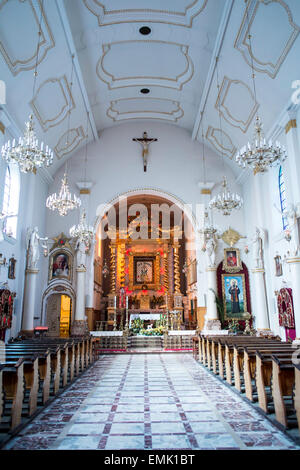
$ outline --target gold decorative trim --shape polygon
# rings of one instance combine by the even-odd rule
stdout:
[[[212,144],[217,151],[221,153],[225,153],[231,160],[235,154],[237,150],[237,149],[233,144],[231,139],[222,129],[222,134],[226,137],[231,145],[231,148],[225,147],[224,146],[224,141],[222,145],[217,138],[216,133],[217,132],[221,133],[221,129],[217,128],[213,128],[212,126],[209,126],[206,135],[207,140]]]
[[[290,120],[286,125],[285,127],[285,131],[286,135],[292,128],[297,128],[297,124],[296,119],[294,119]]]
[[[82,194],[85,195],[83,194],[89,195],[90,193],[90,189],[80,189],[80,194]]]
[[[237,273],[241,271],[242,269],[242,264],[240,254],[240,250],[237,248],[232,247],[228,248],[224,248],[224,258],[223,262],[222,269],[228,273]],[[236,263],[235,265],[231,264],[228,264],[228,253],[232,253],[235,252],[236,254]]]
[[[4,124],[0,121],[0,133],[1,131],[4,135],[5,133],[5,128]]]
[[[226,320],[235,318],[238,319],[244,319],[248,317],[249,316],[249,312],[247,312],[248,307],[247,302],[247,296],[245,279],[245,275],[242,273],[238,274],[221,274],[222,282],[222,294],[224,305],[224,317]],[[237,276],[240,276],[242,280],[243,290],[244,312],[241,312],[227,316],[226,307],[226,297],[224,277],[231,277],[233,278]]]
[[[124,98],[109,102],[110,106],[106,113],[107,116],[114,121],[117,121],[129,119],[140,119],[144,118],[151,119],[162,119],[171,121],[176,122],[183,117],[184,113],[178,101],[172,101],[174,100],[155,98],[154,100],[164,102],[169,102],[173,103],[176,107],[173,112],[168,112],[149,110],[144,109],[140,110],[124,112],[120,112],[114,107],[120,102],[141,100],[146,101],[147,105],[151,104],[153,100],[150,101],[146,98]]]
[[[46,131],[50,128],[55,126],[62,122],[67,116],[70,108],[70,113],[76,106],[66,77],[65,75],[59,78],[51,78],[46,80],[41,84],[36,93],[33,99],[29,103],[33,110],[40,124],[44,131]],[[47,118],[42,116],[42,112],[38,105],[38,96],[43,88],[52,83],[57,83],[58,89],[58,93],[61,93],[65,103],[57,114],[57,115],[47,119]]]
[[[83,3],[90,12],[97,17],[99,26],[103,26],[124,23],[131,23],[145,21],[148,23],[150,22],[171,24],[190,28],[192,27],[193,19],[201,13],[206,7],[208,0],[193,0],[184,10],[184,12],[170,11],[166,10],[144,9],[136,9],[108,10],[106,9],[103,1],[95,0],[83,0]],[[173,21],[165,21],[162,17],[167,15],[172,17]],[[109,20],[115,16],[115,21]]]
[[[32,0],[21,0],[19,3],[18,9],[27,4],[31,7],[33,19],[36,23],[37,27],[39,28],[41,14],[42,14],[41,31],[41,40],[32,57],[22,59],[12,58],[9,52],[9,46],[5,44],[5,39],[0,35],[0,50],[12,74],[15,76],[20,72],[34,69],[36,65],[36,61],[37,51],[39,55],[38,60],[38,65],[42,62],[49,50],[55,47],[55,42],[50,28],[45,13],[44,8],[42,12],[41,0],[37,0],[36,6],[34,4]],[[1,16],[1,9],[6,8],[4,7],[10,3],[6,0],[2,0],[0,4],[0,18]],[[19,21],[23,21],[23,16],[20,11],[15,14],[15,22],[19,17]],[[39,12],[36,8],[37,5]],[[15,37],[11,39],[15,40]]]
[[[224,232],[221,236],[221,238],[225,243],[231,247],[233,247],[241,238],[245,238],[245,237],[241,235],[236,231],[229,227],[229,229]]]
[[[218,96],[215,105],[215,107],[218,111],[219,107],[222,115],[227,122],[233,126],[241,129],[243,133],[246,133],[250,124],[252,121],[260,105],[255,101],[255,98],[251,90],[247,84],[240,80],[234,79],[224,76]],[[254,104],[248,115],[248,120],[244,121],[233,116],[225,102],[230,90],[233,85],[240,85],[246,88],[247,91]],[[240,101],[241,105],[245,106],[244,105],[244,101]]]
[[[177,43],[166,41],[159,41],[143,40],[141,41],[131,40],[122,41],[105,44],[102,47],[103,53],[96,66],[96,73],[100,80],[108,85],[109,90],[132,86],[161,86],[181,90],[184,84],[191,80],[194,74],[194,66],[192,60],[188,54],[189,50],[189,46]],[[158,76],[143,76],[121,77],[116,77],[105,69],[103,63],[105,58],[114,46],[122,44],[133,44],[131,43],[139,44],[143,43],[148,44],[166,44],[170,46],[175,46],[179,48],[181,54],[183,54],[186,60],[186,67],[184,71],[179,74],[174,78],[170,78]]]
[[[54,150],[59,160],[76,149],[82,141],[86,139],[87,137],[85,134],[82,126],[77,127],[79,128],[74,128],[69,131],[65,132],[60,138],[57,144],[54,148]],[[66,137],[72,135],[73,133],[72,141],[67,143],[66,141],[63,145],[63,142]]]
[[[156,250],[151,252],[140,252],[142,253],[136,252],[131,255],[133,256],[129,256],[128,264],[129,274],[129,290],[142,290],[143,286],[138,284],[134,284],[134,257],[155,257],[154,266],[154,283],[148,283],[147,285],[149,290],[159,290],[160,286],[160,255]]]
[[[286,58],[298,35],[300,30],[300,27],[294,23],[291,11],[288,5],[282,0],[250,0],[250,4],[246,4],[246,10],[234,44],[234,46],[243,56],[248,65],[251,66],[253,61],[253,67],[257,72],[266,73],[272,78],[275,78],[282,64]],[[278,56],[277,62],[274,65],[271,61],[267,62],[263,62],[254,56],[253,52],[250,47],[248,36],[251,31],[251,27],[257,14],[259,7],[263,4],[267,6],[275,2],[281,6],[285,11],[289,23],[293,30]],[[276,29],[273,29],[275,36],[277,33]],[[281,24],[283,27],[283,22],[281,18]],[[249,15],[249,27],[248,24],[248,17]],[[247,8],[248,10],[248,15],[247,14]]]
[[[202,189],[201,192],[201,194],[206,194],[210,195],[211,194],[211,190],[209,189]]]

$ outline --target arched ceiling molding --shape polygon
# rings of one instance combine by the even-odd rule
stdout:
[[[43,82],[38,89],[33,99],[30,104],[43,130],[46,131],[50,128],[55,126],[62,122],[68,114],[70,108],[71,112],[76,106],[65,74],[63,77],[57,78],[51,78]],[[49,102],[49,96],[51,96],[51,100]]]
[[[186,6],[180,11],[175,11],[159,9],[141,8],[107,10],[106,2],[111,9],[111,2],[95,0],[82,0],[88,10],[97,17],[99,26],[104,26],[108,25],[132,22],[151,22],[164,23],[191,28],[194,18],[200,14],[205,8],[209,0],[185,0]],[[151,7],[156,3],[161,7],[161,2],[157,2],[151,1]],[[163,2],[164,6],[167,2],[172,6],[172,0],[168,2],[166,0]]]
[[[191,80],[194,74],[194,66],[192,60],[188,54],[189,46],[165,41],[141,41],[129,40],[102,45],[103,53],[97,64],[96,69],[97,76],[107,84],[109,89],[113,89],[131,86],[161,86],[181,90],[184,84]],[[169,69],[174,68],[179,65],[184,65],[181,70],[177,70],[173,76],[166,77],[155,75],[155,65],[160,63],[159,56],[163,57],[164,62],[168,58],[170,65]],[[145,50],[145,44],[153,49],[150,55],[153,59],[153,75],[143,75],[144,66],[143,61],[139,61],[137,57],[138,53],[143,55]],[[121,69],[119,57],[124,57],[124,53],[126,57],[134,57],[136,61],[141,67],[141,73],[137,75],[129,75],[131,71],[131,67],[129,67],[127,72]],[[111,55],[110,61],[113,61],[114,53],[116,57],[117,71],[108,71],[104,64],[105,60]],[[115,75],[118,70],[119,76]],[[132,45],[132,52],[129,50]]]
[[[116,121],[132,119],[162,119],[177,122],[184,114],[179,102],[165,99],[151,99],[151,100],[140,98],[130,98],[126,99],[111,101],[109,109],[107,111],[107,116]],[[132,109],[134,105],[138,109]]]
[[[300,31],[300,27],[294,23],[292,14],[288,5],[282,0],[250,0],[248,8],[248,15],[246,10],[233,47],[241,52],[246,62],[251,66],[251,58],[253,61],[253,65],[256,71],[266,73],[272,78],[275,78],[282,64],[286,58]],[[280,8],[280,31],[281,35],[285,30],[285,37],[281,45],[276,51],[274,46],[274,57],[270,57],[267,61],[263,59],[261,55],[265,49],[264,45],[267,41],[271,44],[276,44],[279,36],[277,28],[273,27],[270,29],[266,23],[266,18],[270,18],[272,8]],[[253,37],[257,37],[255,26],[256,21],[265,24],[264,36],[259,43],[259,50],[255,50],[255,46],[253,46],[253,40],[250,48],[249,40],[248,36],[249,34]],[[249,19],[249,27],[248,24],[248,17]]]
[[[233,158],[237,151],[237,149],[234,145],[230,137],[223,130],[209,126],[207,130],[206,136],[207,140],[211,143],[218,153],[225,155],[231,159]],[[221,131],[222,133],[222,140],[221,137]]]
[[[187,217],[193,228],[196,232],[199,227],[197,225],[197,219],[198,213],[195,215],[191,204],[187,204],[176,196],[163,190],[159,188],[151,188],[148,187],[144,188],[138,188],[128,191],[124,193],[117,194],[115,197],[104,204],[100,204],[97,208],[96,213],[96,219],[94,224],[95,232],[96,232],[103,217],[109,210],[110,208],[119,203],[122,199],[127,198],[134,196],[139,196],[151,195],[163,198],[178,206],[184,213]],[[204,204],[199,204],[199,206],[203,206],[204,209]]]
[[[0,50],[12,74],[15,76],[20,72],[35,69],[37,53],[38,51],[38,65],[42,62],[48,51],[56,45],[44,11],[43,9],[42,18],[40,43],[37,47],[37,41],[41,12],[41,1],[33,2],[33,0],[13,0],[15,1],[2,0],[0,4]],[[20,42],[16,41],[15,30],[23,31],[26,36],[26,40],[22,44],[22,48],[20,48]],[[24,53],[22,58],[18,54],[18,49],[23,49],[24,44],[28,44],[31,49]],[[14,22],[14,28],[11,27],[11,21],[12,17]],[[24,32],[24,25],[28,26]],[[24,11],[21,13],[21,8]]]
[[[62,158],[75,150],[86,137],[82,126],[77,127],[79,128],[74,128],[69,131],[65,132],[60,138],[57,144],[54,148],[56,154],[58,159]],[[68,137],[68,141],[66,141]]]
[[[234,127],[240,128],[242,132],[246,132],[256,113],[259,107],[251,90],[243,81],[231,79],[226,76],[225,75],[215,104],[215,108],[220,111],[225,120]],[[234,105],[236,109],[232,109]]]

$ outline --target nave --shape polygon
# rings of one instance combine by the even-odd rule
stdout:
[[[294,450],[298,449],[294,442],[264,417],[252,406],[198,363],[187,353],[165,353],[163,354],[125,354],[103,355],[62,394],[58,397],[46,408],[18,435],[6,444],[3,450],[109,450],[130,449],[143,450],[176,449],[211,450],[216,449],[236,450],[240,449],[267,450]]]

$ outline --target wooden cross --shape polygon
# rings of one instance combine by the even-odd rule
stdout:
[[[150,143],[159,140],[156,138],[148,138],[147,132],[145,131],[142,138],[133,138],[132,140],[141,144],[143,148],[142,157],[143,157],[144,167],[144,172],[148,171],[147,170],[147,162],[148,148]]]

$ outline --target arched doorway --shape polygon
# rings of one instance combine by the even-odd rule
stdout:
[[[46,298],[45,314],[45,325],[49,327],[48,335],[54,337],[69,337],[70,333],[72,314],[72,299],[69,295],[65,294],[57,293],[53,293]]]
[[[187,328],[195,327],[197,320],[197,281],[195,231],[196,222],[190,208],[173,196],[166,195],[154,190],[136,190],[120,196],[110,203],[98,208],[98,219],[96,224],[97,242],[95,265],[95,282],[101,284],[102,295],[98,300],[98,319],[110,329],[125,326],[124,310],[128,305],[130,323],[130,315],[147,315],[150,323],[168,310],[177,313],[170,321],[174,321],[174,327]],[[107,267],[106,274],[102,270]]]

